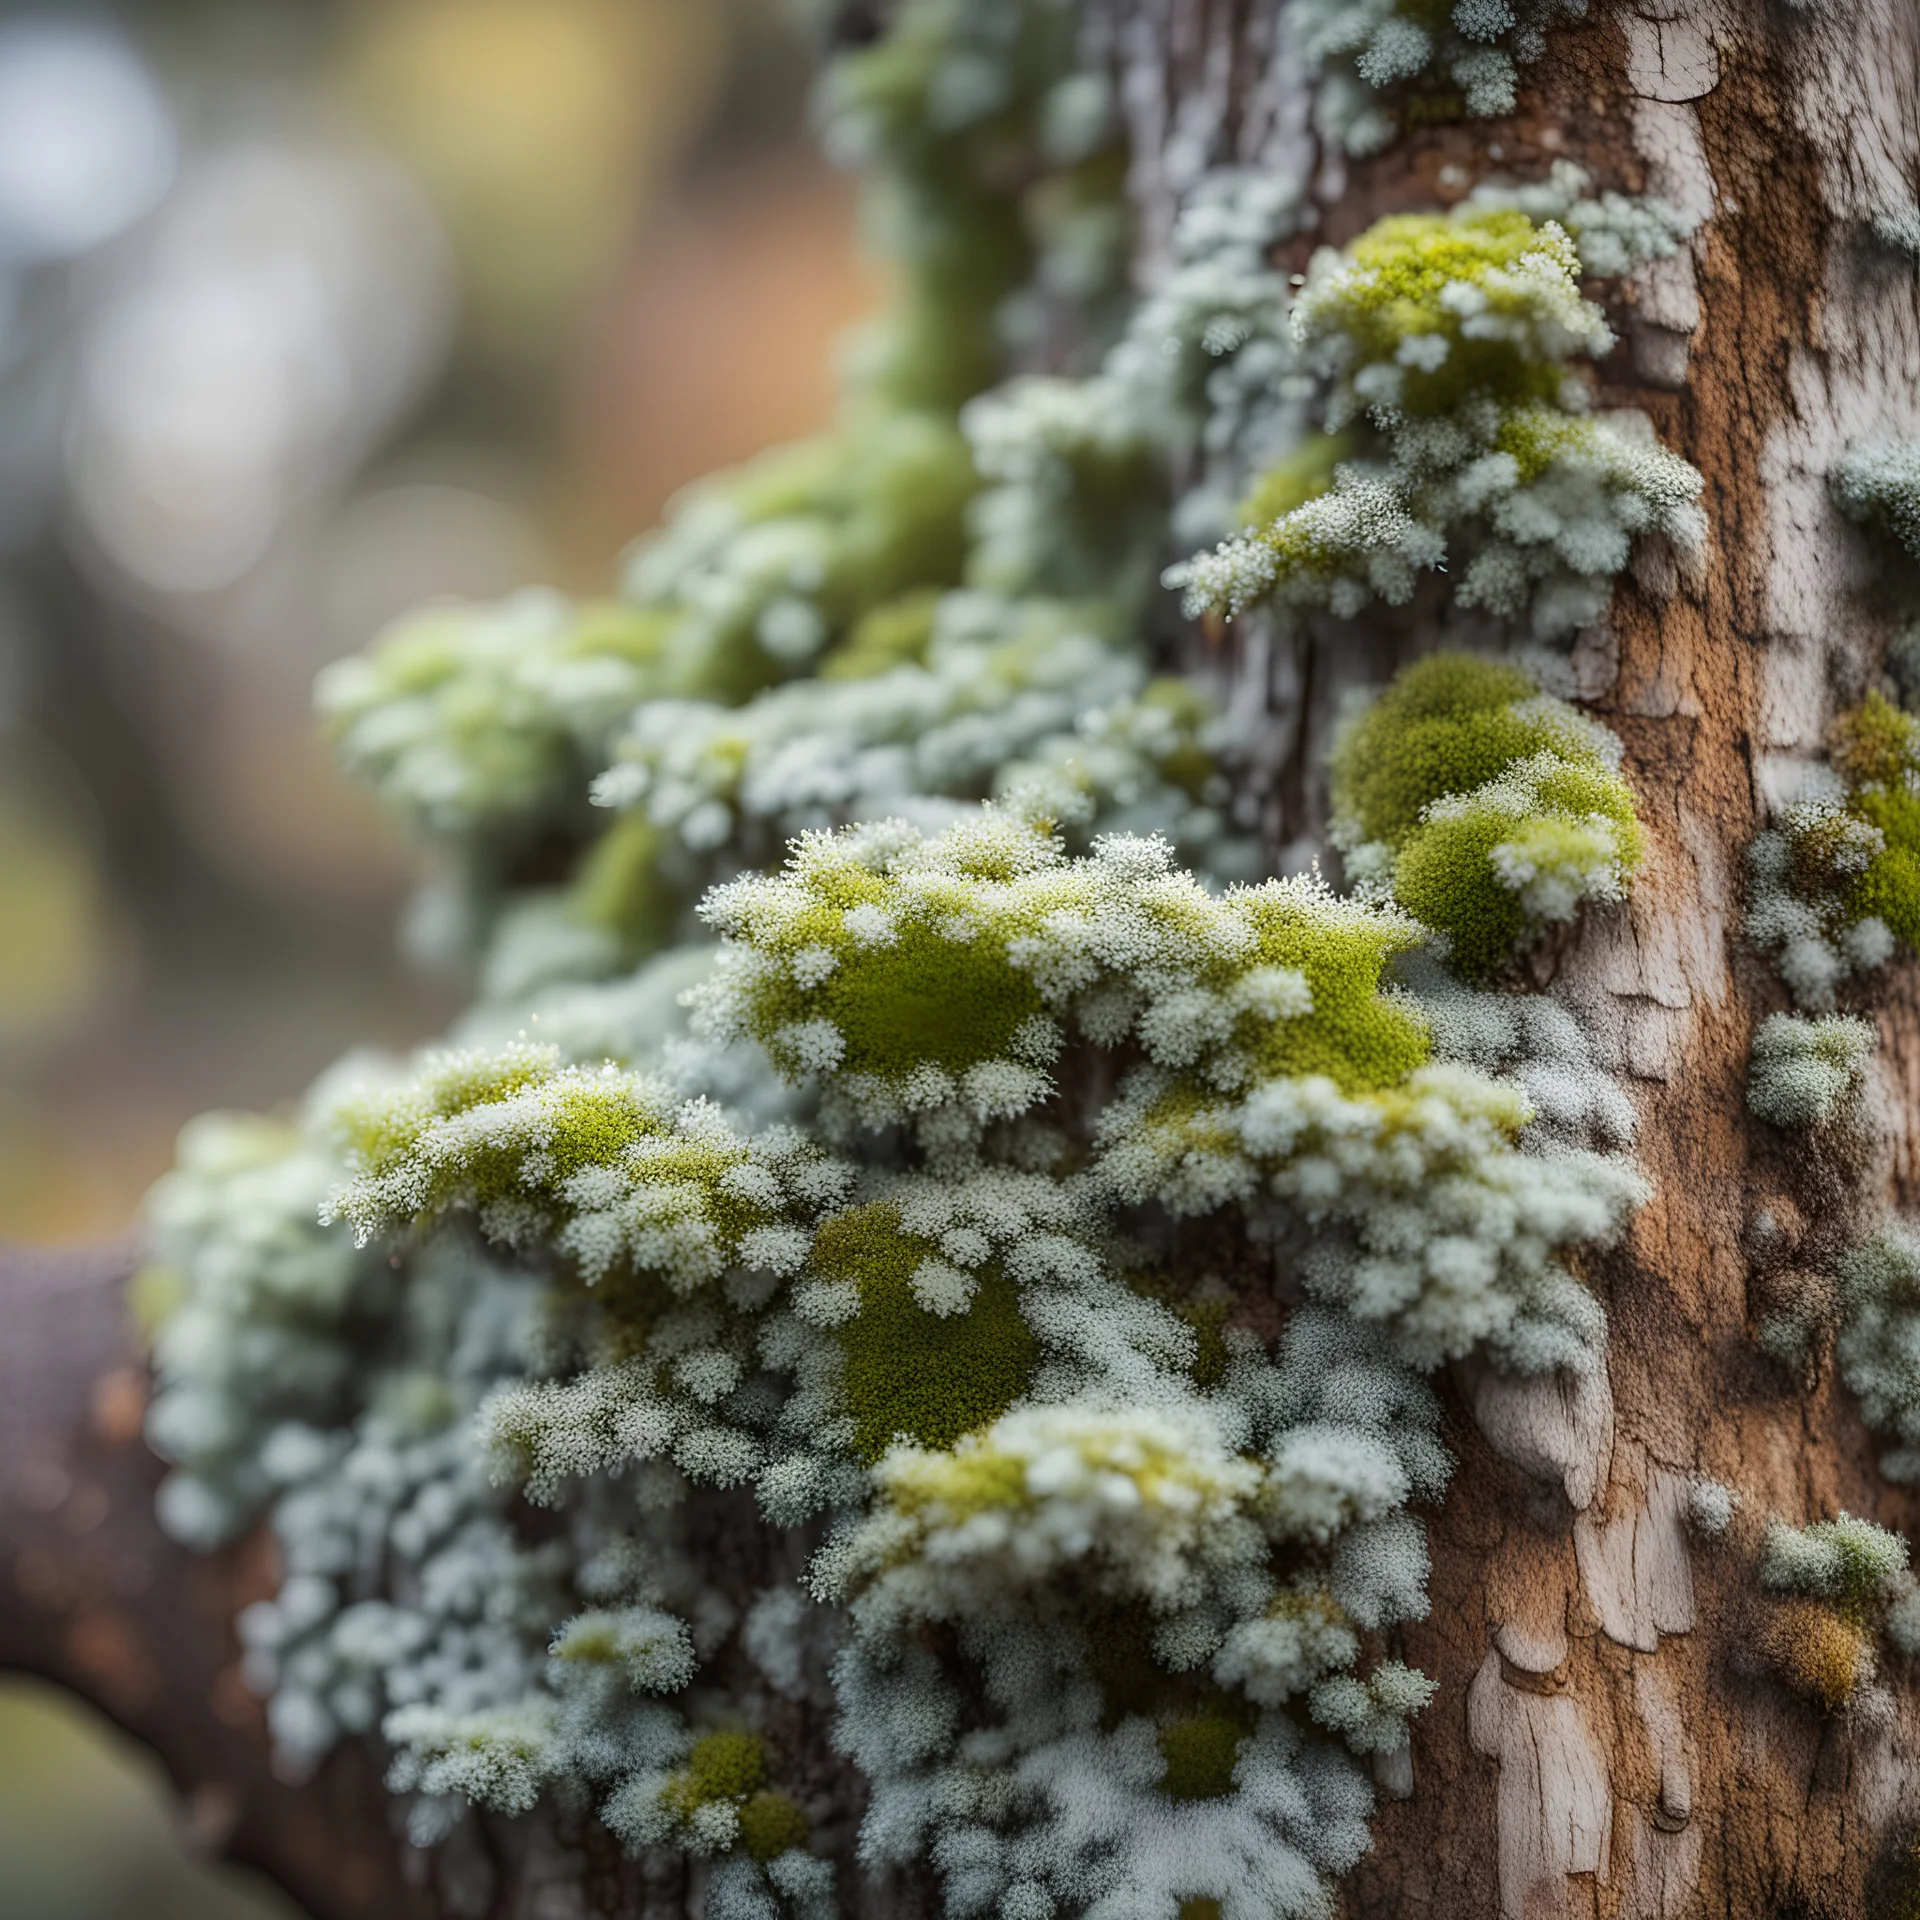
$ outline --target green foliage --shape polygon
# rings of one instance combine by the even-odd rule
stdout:
[[[1019,1312],[1015,1287],[994,1268],[976,1276],[970,1301],[961,1311],[935,1312],[922,1305],[914,1286],[915,1274],[929,1262],[940,1263],[938,1247],[901,1231],[899,1211],[890,1205],[873,1204],[838,1214],[822,1225],[815,1238],[810,1265],[829,1279],[853,1282],[859,1293],[858,1313],[838,1334],[844,1357],[841,1397],[856,1429],[855,1452],[871,1464],[901,1435],[925,1446],[949,1448],[963,1435],[990,1422],[1024,1391],[1037,1356],[1037,1345]]]

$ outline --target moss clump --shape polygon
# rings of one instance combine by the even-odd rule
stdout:
[[[1383,843],[1396,850],[1417,825],[1425,805],[1440,797],[1467,792],[1490,781],[1516,761],[1558,744],[1565,729],[1555,729],[1549,717],[1514,710],[1538,692],[1534,681],[1520,670],[1456,652],[1431,653],[1403,669],[1337,738],[1329,758],[1333,812],[1359,841]]]
[[[1843,1709],[1874,1671],[1871,1641],[1862,1628],[1817,1601],[1801,1598],[1786,1601],[1773,1610],[1760,1635],[1761,1651],[1793,1691],[1830,1713]]]
[[[1611,737],[1566,704],[1540,695],[1531,679],[1514,668],[1444,652],[1410,664],[1336,739],[1330,761],[1336,837],[1360,879],[1389,884],[1397,904],[1448,938],[1455,967],[1471,978],[1491,974],[1544,923],[1570,920],[1586,900],[1618,900],[1642,855],[1642,836],[1629,789],[1610,761]]]
[[[717,1731],[696,1739],[684,1767],[675,1773],[661,1792],[661,1802],[684,1821],[701,1807],[721,1800],[742,1804],[764,1785],[767,1771],[767,1744],[761,1736],[743,1731]]]
[[[938,1247],[901,1231],[898,1209],[880,1203],[850,1210],[827,1221],[816,1234],[811,1264],[828,1279],[852,1281],[859,1293],[859,1313],[838,1334],[844,1357],[842,1400],[855,1425],[855,1452],[871,1465],[902,1435],[924,1446],[944,1448],[1000,1415],[1025,1389],[1037,1357],[1037,1343],[1020,1314],[1014,1286],[994,1268],[981,1272],[965,1310],[943,1315],[925,1310],[914,1296],[912,1278],[923,1263],[940,1258]]]
[[[1843,798],[1796,805],[1754,850],[1758,885],[1752,918],[1759,937],[1785,949],[1781,963],[1803,1004],[1830,1005],[1833,979],[1854,967],[1877,965],[1897,946],[1920,952],[1920,722],[1876,693],[1840,716],[1828,736],[1831,761],[1848,785]],[[1818,981],[1798,981],[1792,964],[1794,942],[1827,948]],[[1819,938],[1809,942],[1808,911]]]
[[[1512,405],[1554,401],[1561,385],[1562,362],[1572,347],[1602,348],[1609,337],[1599,314],[1578,296],[1579,259],[1570,237],[1552,220],[1538,225],[1515,209],[1461,208],[1448,215],[1398,215],[1381,220],[1353,243],[1336,269],[1312,275],[1296,307],[1296,328],[1308,341],[1337,341],[1344,370],[1381,364],[1399,368],[1394,403],[1403,414],[1426,416],[1453,411],[1472,398]]]
[[[1836,721],[1829,743],[1833,762],[1849,785],[1847,809],[1854,818],[1879,831],[1884,844],[1848,888],[1844,913],[1850,922],[1873,916],[1883,920],[1898,942],[1910,950],[1920,949],[1920,722],[1898,709],[1876,692]]]
[[[1638,824],[1624,783],[1605,766],[1552,760],[1522,791],[1501,780],[1456,803],[1434,806],[1400,851],[1392,873],[1395,898],[1409,913],[1448,934],[1454,965],[1469,977],[1485,977],[1516,950],[1535,917],[1570,919],[1581,897],[1617,897],[1616,873],[1638,866],[1641,846]],[[1540,913],[1541,901],[1528,899],[1544,877],[1550,887],[1557,877],[1566,897],[1559,912]]]
[[[737,1817],[740,1841],[752,1859],[764,1863],[790,1851],[806,1849],[811,1835],[810,1823],[800,1806],[784,1795],[764,1790],[755,1792],[740,1806]]]
[[[1360,913],[1328,913],[1323,903],[1278,891],[1246,895],[1258,965],[1300,974],[1311,996],[1310,1010],[1276,1021],[1257,1008],[1243,1016],[1236,1036],[1266,1076],[1324,1074],[1348,1093],[1394,1086],[1430,1058],[1431,1038],[1424,1020],[1410,1002],[1381,992],[1381,975],[1390,958],[1419,944],[1418,931],[1397,920]]]
[[[927,926],[906,926],[888,946],[867,956],[857,969],[843,967],[827,981],[816,1001],[816,1010],[834,1022],[846,1041],[845,1069],[897,1076],[926,1061],[953,1072],[1008,1052],[1020,1027],[1040,1011],[1041,998],[1031,979],[1008,966],[1003,955],[984,942],[949,940]]]
[[[1160,1785],[1171,1799],[1187,1801],[1221,1798],[1234,1791],[1233,1771],[1246,1730],[1242,1724],[1222,1714],[1202,1713],[1160,1727],[1157,1738],[1164,1765]]]

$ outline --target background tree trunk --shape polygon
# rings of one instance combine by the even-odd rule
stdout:
[[[1817,1714],[1749,1665],[1754,1585],[1742,1538],[1704,1549],[1682,1531],[1686,1483],[1706,1473],[1739,1489],[1748,1528],[1771,1513],[1801,1524],[1846,1507],[1911,1532],[1920,1504],[1882,1480],[1853,1400],[1828,1372],[1806,1393],[1758,1359],[1750,1335],[1745,1223],[1763,1201],[1828,1204],[1744,1112],[1748,1039],[1781,990],[1740,944],[1742,854],[1767,806],[1819,750],[1831,713],[1874,684],[1892,614],[1872,593],[1878,562],[1826,502],[1825,473],[1851,437],[1920,428],[1920,293],[1913,268],[1874,249],[1863,217],[1912,195],[1920,158],[1920,10],[1909,0],[1654,0],[1554,34],[1510,121],[1418,128],[1367,162],[1312,151],[1305,88],[1273,84],[1271,0],[1086,0],[1093,43],[1117,71],[1133,144],[1142,272],[1150,275],[1180,193],[1198,164],[1310,165],[1326,242],[1343,243],[1384,212],[1451,203],[1492,171],[1533,178],[1564,156],[1607,187],[1658,194],[1700,222],[1689,246],[1613,291],[1621,346],[1601,370],[1603,402],[1640,408],[1707,478],[1711,557],[1698,580],[1646,555],[1572,655],[1579,694],[1623,739],[1652,852],[1630,906],[1538,957],[1538,982],[1580,1010],[1636,1099],[1653,1195],[1625,1248],[1589,1270],[1611,1321],[1610,1400],[1456,1370],[1445,1388],[1458,1473],[1431,1530],[1433,1609],[1405,1649],[1442,1687],[1414,1734],[1412,1797],[1382,1801],[1372,1855],[1345,1885],[1349,1916],[1857,1916],[1920,1812],[1920,1698],[1896,1675],[1899,1718],[1877,1732]],[[411,1911],[370,1761],[350,1752],[298,1792],[271,1779],[259,1715],[239,1686],[229,1619],[247,1584],[245,1555],[198,1563],[164,1541],[151,1520],[152,1467],[136,1438],[141,1389],[114,1293],[125,1260],[10,1268],[0,1410],[10,1492],[0,1531],[0,1661],[64,1680],[162,1750],[206,1839],[268,1869],[317,1915]],[[1476,620],[1428,599],[1283,643],[1256,619],[1192,661],[1267,716],[1266,805],[1275,847],[1294,860],[1318,844],[1325,801],[1317,770],[1341,691],[1435,642],[1483,634]],[[1920,981],[1911,962],[1890,968],[1880,1007],[1889,1200],[1920,1200]],[[897,1887],[867,1902],[892,1920],[906,1900]]]

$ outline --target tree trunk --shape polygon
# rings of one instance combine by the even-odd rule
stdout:
[[[1701,1548],[1682,1531],[1686,1483],[1703,1474],[1738,1488],[1747,1515],[1806,1523],[1845,1509],[1909,1531],[1920,1506],[1881,1477],[1855,1402],[1828,1370],[1809,1394],[1757,1359],[1750,1330],[1745,1227],[1760,1205],[1805,1199],[1806,1170],[1784,1165],[1743,1099],[1750,1034],[1785,995],[1741,942],[1743,855],[1771,801],[1788,797],[1838,710],[1874,686],[1892,619],[1872,598],[1862,538],[1828,504],[1825,476],[1850,439],[1920,423],[1920,306],[1913,269],[1875,252],[1864,218],[1907,197],[1920,149],[1920,12],[1895,0],[1834,8],[1660,0],[1554,36],[1511,121],[1412,132],[1372,161],[1319,157],[1324,239],[1340,244],[1383,213],[1454,200],[1495,161],[1527,178],[1568,157],[1605,184],[1658,195],[1701,222],[1684,252],[1635,275],[1613,317],[1624,342],[1602,369],[1601,403],[1638,407],[1706,478],[1712,550],[1698,582],[1642,562],[1573,656],[1581,698],[1623,738],[1651,854],[1624,916],[1596,920],[1538,964],[1539,983],[1582,1012],[1641,1112],[1640,1154],[1655,1191],[1624,1249],[1587,1272],[1609,1311],[1611,1407],[1571,1405],[1455,1369],[1448,1401],[1460,1469],[1431,1530],[1433,1613],[1405,1636],[1409,1658],[1442,1683],[1413,1737],[1413,1792],[1376,1816],[1373,1850],[1344,1890],[1351,1916],[1845,1916],[1868,1912],[1920,1816],[1920,1721],[1908,1686],[1892,1727],[1870,1732],[1818,1714],[1751,1669],[1752,1550]],[[1300,103],[1236,97],[1233,75],[1266,71],[1244,7],[1110,7],[1148,210],[1176,188],[1153,163],[1183,107],[1204,96],[1248,164],[1298,150]],[[1279,841],[1314,842],[1321,825],[1311,778],[1344,684],[1376,681],[1434,627],[1364,617],[1277,661],[1253,633],[1234,661],[1241,696],[1263,702],[1286,749],[1273,805]],[[1894,1203],[1913,1201],[1919,1004],[1910,967],[1894,969],[1879,1012]]]
[[[1609,1392],[1578,1396],[1456,1367],[1445,1387],[1457,1475],[1430,1529],[1433,1609],[1404,1645],[1441,1691],[1414,1731],[1411,1796],[1383,1800],[1369,1857],[1343,1885],[1349,1916],[1858,1916],[1920,1816],[1920,1709],[1905,1678],[1891,1727],[1821,1716],[1751,1667],[1755,1591],[1747,1529],[1772,1514],[1800,1525],[1846,1509],[1910,1530],[1920,1504],[1882,1479],[1855,1403],[1829,1370],[1806,1392],[1755,1354],[1746,1231],[1758,1206],[1836,1204],[1745,1111],[1751,1031],[1785,996],[1741,941],[1743,850],[1843,706],[1875,684],[1892,616],[1871,597],[1865,546],[1827,503],[1826,472],[1852,437],[1920,428],[1920,301],[1913,268],[1873,251],[1864,217],[1910,197],[1920,157],[1920,11],[1904,0],[1794,7],[1781,0],[1646,0],[1553,35],[1510,120],[1417,128],[1371,160],[1313,155],[1322,241],[1345,242],[1383,213],[1449,203],[1500,166],[1529,179],[1566,157],[1607,187],[1659,195],[1700,223],[1680,253],[1634,275],[1613,314],[1623,343],[1601,370],[1603,403],[1640,408],[1706,479],[1712,545],[1698,579],[1644,558],[1572,656],[1582,698],[1622,737],[1651,852],[1628,906],[1536,957],[1537,983],[1580,1010],[1641,1112],[1640,1158],[1654,1190],[1625,1247],[1585,1272],[1609,1311]],[[226,1620],[242,1573],[194,1564],[153,1530],[130,1429],[111,1427],[110,1394],[138,1391],[110,1321],[29,1275],[10,1283],[8,1458],[44,1447],[46,1517],[30,1513],[24,1470],[6,1527],[1,1657],[74,1684],[167,1753],[213,1838],[269,1869],[318,1914],[406,1910],[383,1812],[363,1761],[345,1758],[302,1796],[268,1781],[258,1722],[239,1707]],[[1311,151],[1305,90],[1274,86],[1269,0],[1087,0],[1090,33],[1120,77],[1146,275],[1192,165],[1295,163]],[[1375,680],[1435,637],[1433,604],[1278,640],[1253,619],[1234,629],[1224,658],[1234,698],[1269,715],[1267,818],[1278,849],[1316,848],[1325,822],[1317,771],[1343,687]],[[1880,1010],[1891,1202],[1919,1199],[1920,989],[1910,962],[1890,968]],[[1739,1490],[1743,1519],[1728,1543],[1702,1546],[1682,1529],[1688,1483],[1705,1474]],[[112,1607],[107,1547],[150,1565],[152,1587]],[[76,1499],[98,1484],[102,1518],[71,1518]]]

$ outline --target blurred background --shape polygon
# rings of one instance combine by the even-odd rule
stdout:
[[[436,593],[489,598],[538,579],[584,593],[610,586],[618,552],[682,482],[824,422],[833,404],[832,342],[878,295],[854,245],[852,193],[806,142],[810,62],[780,0],[133,0],[0,4],[0,1240],[54,1246],[125,1233],[185,1118],[208,1107],[285,1105],[348,1044],[425,1038],[454,1010],[459,986],[413,974],[398,956],[395,918],[416,873],[410,849],[333,770],[309,717],[312,675],[403,609]],[[0,1679],[0,1909],[12,1920],[208,1920],[289,1910],[254,1883],[197,1865],[179,1842],[152,1768],[99,1724],[43,1689]]]

